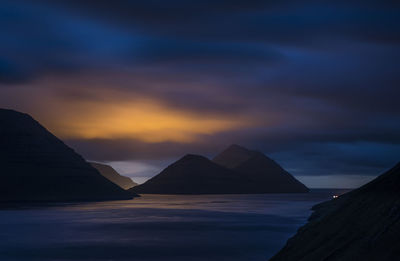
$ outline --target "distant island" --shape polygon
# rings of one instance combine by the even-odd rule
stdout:
[[[314,212],[305,226],[299,229],[298,233],[288,241],[285,247],[269,261],[276,261],[297,260],[301,261],[330,260],[348,261],[359,260],[373,260],[388,261],[399,260],[400,252],[400,162],[396,166],[369,183],[359,188],[332,200],[317,205],[313,207]]]
[[[262,152],[247,149],[239,145],[233,144],[214,158],[213,162],[239,173],[239,175],[242,179],[244,184],[246,184],[248,193],[300,193],[309,192],[309,189],[303,184],[296,179],[273,160],[268,157]]]
[[[94,162],[89,162],[92,166],[98,170],[100,174],[107,178],[109,180],[126,190],[138,185],[138,184],[132,181],[133,180],[120,174],[113,168],[110,166],[106,164]]]
[[[124,190],[103,176],[80,156],[42,126],[29,115],[12,110],[0,109],[0,162],[1,170],[0,175],[1,179],[0,188],[0,202],[26,202],[49,201],[83,201],[129,199],[133,198],[136,194]]]
[[[169,166],[160,173],[143,184],[129,189],[135,193],[150,194],[228,194],[273,193],[300,193],[309,192],[308,188],[298,181],[275,162],[260,152],[249,150],[237,145],[232,145],[212,160],[199,155],[188,154]]]

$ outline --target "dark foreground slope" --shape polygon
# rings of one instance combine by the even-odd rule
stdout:
[[[169,166],[160,173],[143,184],[132,188],[129,190],[139,193],[162,194],[217,194],[238,193],[242,190],[241,186],[242,182],[239,176],[233,171],[217,164],[202,156],[196,155],[187,155]]]
[[[313,208],[315,211],[306,225],[300,229],[294,237],[288,240],[287,245],[270,261],[282,261],[293,260],[297,261],[334,260],[345,261],[362,260],[385,261],[400,260],[400,162],[395,167],[364,186],[333,200],[317,205]]]
[[[133,187],[137,185],[139,185],[138,184],[134,182],[129,178],[119,174],[115,169],[108,165],[100,163],[90,162],[91,165],[99,171],[99,173],[105,177],[125,190]]]
[[[125,191],[104,177],[80,156],[44,128],[29,115],[10,110],[0,109],[0,202],[25,201],[65,201],[98,200],[125,199],[132,198],[133,194]]]
[[[249,150],[238,145],[232,145],[214,158],[213,161],[220,165],[231,169],[239,173],[242,178],[242,184],[248,188],[249,193],[299,193],[308,192],[309,190],[305,185],[301,183],[274,161],[266,156],[261,152]]]

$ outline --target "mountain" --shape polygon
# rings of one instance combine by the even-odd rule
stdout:
[[[251,151],[237,145],[233,145],[220,154],[212,161],[202,156],[196,155],[187,155],[177,161],[166,168],[162,172],[146,182],[129,190],[139,193],[166,194],[227,194],[272,193],[284,193],[307,192],[307,188],[272,160],[259,152]]]
[[[0,109],[0,193],[0,202],[21,201],[76,201],[99,200],[130,199],[135,195],[127,192],[104,177],[80,156],[42,126],[29,115],[11,110]]]
[[[214,157],[213,161],[218,164],[228,168],[233,169],[238,167],[243,163],[250,159],[251,158],[260,154],[259,152],[249,150],[241,146],[234,144],[232,145],[231,145],[226,149]]]
[[[223,167],[202,156],[196,155],[188,154],[169,166],[160,173],[143,184],[129,189],[137,193],[164,194],[215,194],[236,193],[240,193],[242,181],[240,177],[233,171]]]
[[[139,184],[134,182],[129,178],[119,174],[117,171],[110,166],[105,164],[90,162],[91,165],[99,171],[99,173],[108,179],[122,188],[126,190],[135,186]]]
[[[242,179],[242,183],[247,185],[249,193],[300,193],[307,192],[310,190],[281,167],[280,165],[260,152],[247,149],[238,145],[232,145],[216,156],[213,160],[217,164],[241,173]]]
[[[369,183],[359,188],[330,201],[322,203],[313,207],[314,212],[306,225],[299,229],[298,233],[288,241],[285,247],[273,257],[270,261],[294,260],[299,261],[324,260],[351,261],[351,260],[380,261],[400,260],[400,162],[396,166]]]

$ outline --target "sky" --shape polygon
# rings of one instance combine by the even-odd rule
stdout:
[[[187,153],[201,154],[211,158],[233,142],[265,153],[310,187],[355,187],[371,179],[400,161],[400,2],[380,0],[315,1],[201,0],[142,1],[36,0],[0,0],[0,106],[28,113],[88,160],[109,163],[122,173],[141,183]]]

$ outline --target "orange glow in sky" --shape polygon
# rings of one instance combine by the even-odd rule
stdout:
[[[82,138],[86,139],[101,138],[109,139],[116,138],[132,138],[141,140],[147,142],[161,142],[166,141],[189,142],[194,141],[198,135],[209,135],[224,131],[240,128],[250,124],[249,122],[239,118],[215,115],[203,115],[199,113],[188,112],[184,112],[165,106],[154,101],[133,101],[130,103],[121,103],[117,101],[113,103],[91,102],[86,102],[75,104],[68,111],[60,112],[64,119],[63,121],[51,121],[49,128],[62,138]]]
[[[243,115],[187,110],[176,108],[156,98],[122,91],[108,91],[103,88],[94,88],[93,93],[89,93],[88,97],[65,97],[47,87],[38,87],[34,89],[25,89],[33,94],[25,102],[29,107],[21,108],[14,106],[16,110],[28,111],[48,129],[61,139],[134,139],[150,143],[170,141],[187,143],[195,141],[201,136],[214,134],[253,126],[255,121],[247,115]],[[15,96],[15,92],[10,92],[10,99]]]
[[[134,139],[149,143],[166,142],[166,141],[187,143],[194,142],[204,135],[212,135],[227,131],[237,130],[254,126],[260,123],[247,114],[240,115],[234,112],[230,113],[222,113],[199,110],[183,110],[168,103],[159,98],[135,92],[131,92],[124,90],[113,90],[102,85],[101,81],[94,81],[82,80],[79,82],[57,81],[57,88],[45,81],[38,82],[37,85],[31,86],[17,90],[11,88],[3,92],[10,104],[10,108],[22,111],[28,112],[48,129],[61,139]],[[23,101],[17,103],[13,101],[15,97],[26,97]],[[74,86],[75,90],[79,90],[76,95],[70,92],[69,86]],[[91,88],[87,88],[84,83],[90,84]]]

